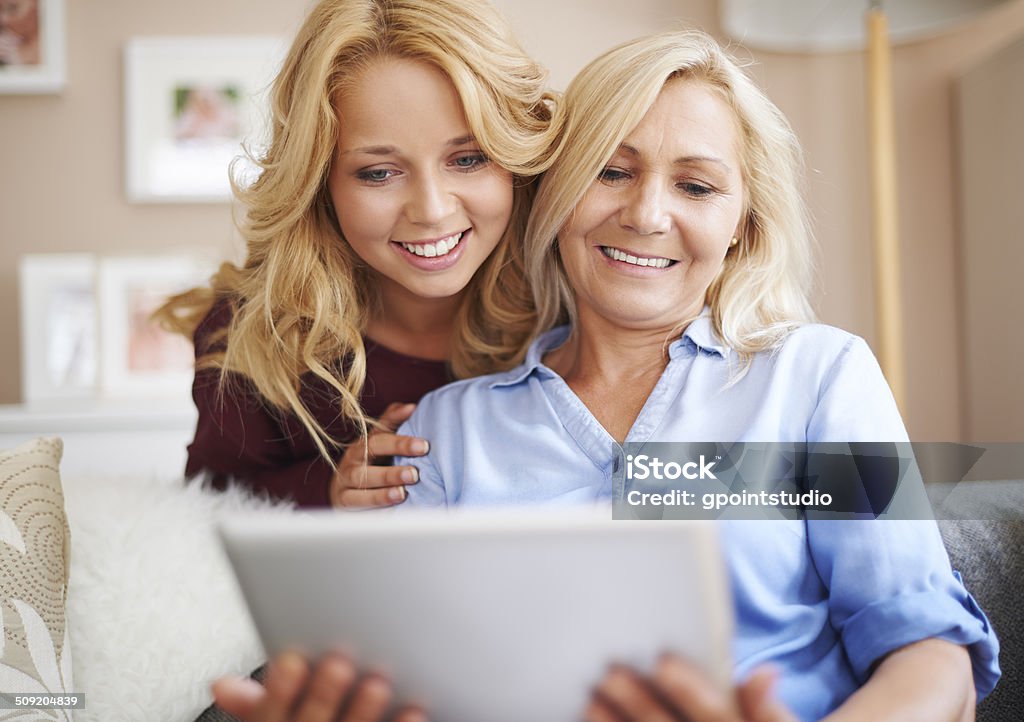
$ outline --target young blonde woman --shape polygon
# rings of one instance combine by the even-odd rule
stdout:
[[[172,299],[159,313],[171,327],[194,338],[197,362],[193,394],[200,415],[186,470],[188,476],[205,475],[219,488],[233,481],[304,506],[381,506],[400,502],[416,476],[415,468],[367,465],[375,458],[426,453],[426,441],[391,434],[423,394],[449,381],[514,365],[520,359],[534,320],[523,279],[520,242],[533,193],[532,179],[543,167],[552,97],[545,89],[545,73],[519,47],[503,19],[484,0],[323,0],[310,11],[274,84],[272,96],[273,135],[257,181],[235,191],[248,212],[242,229],[248,252],[244,266],[223,265],[210,284]]]

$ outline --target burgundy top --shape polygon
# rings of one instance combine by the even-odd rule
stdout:
[[[301,507],[330,506],[328,488],[334,469],[320,454],[310,434],[295,416],[274,410],[258,393],[246,377],[233,373],[222,395],[218,393],[219,370],[205,369],[195,373],[192,394],[199,413],[194,441],[188,447],[187,478],[206,472],[215,488],[222,489],[231,481],[268,494],[275,499],[292,499]],[[360,401],[369,418],[379,418],[386,407],[393,402],[416,402],[428,392],[454,380],[446,362],[415,358],[394,351],[364,338],[367,357],[367,374]],[[356,427],[341,417],[337,393],[322,380],[310,374],[303,381],[299,397],[314,417],[334,439],[347,443],[358,437]],[[226,302],[216,305],[195,330],[194,343],[197,358],[209,351],[211,334],[229,323],[232,313]]]

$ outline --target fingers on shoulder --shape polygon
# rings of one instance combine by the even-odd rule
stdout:
[[[422,438],[386,432],[375,432],[368,437],[369,453],[371,457],[400,456],[419,457],[429,452],[429,443]]]
[[[390,432],[377,431],[350,444],[344,451],[338,468],[360,468],[379,458],[399,456],[417,457],[422,456],[429,452],[429,442],[422,438],[397,434]]]
[[[335,505],[350,509],[368,509],[392,506],[403,502],[407,496],[407,492],[404,486],[399,485],[368,489],[344,489],[335,495],[336,501]]]
[[[396,402],[389,405],[381,415],[378,421],[384,426],[392,430],[396,429],[409,418],[415,410],[417,404]]]

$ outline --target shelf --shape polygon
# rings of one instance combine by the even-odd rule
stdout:
[[[148,431],[193,429],[196,421],[196,410],[191,404],[163,401],[148,401],[144,404],[136,401],[92,401],[75,400],[69,401],[8,405],[0,405],[0,434],[57,434],[65,432]]]

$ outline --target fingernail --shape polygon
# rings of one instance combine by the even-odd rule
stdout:
[[[429,449],[429,445],[427,441],[422,439],[414,439],[410,445],[411,451],[415,454],[426,454]]]
[[[306,663],[304,658],[296,652],[290,650],[282,653],[270,662],[268,673],[268,677],[273,677],[280,683],[288,685],[293,683],[305,673],[306,669]]]
[[[388,499],[393,502],[399,502],[404,500],[406,492],[405,493],[405,488],[400,486],[391,488],[388,493]]]
[[[416,483],[418,480],[418,471],[414,468],[406,468],[401,471],[400,477],[403,482],[409,484]]]
[[[291,650],[287,650],[279,655],[274,662],[279,668],[292,669],[300,669],[305,666],[305,660],[298,652]]]

